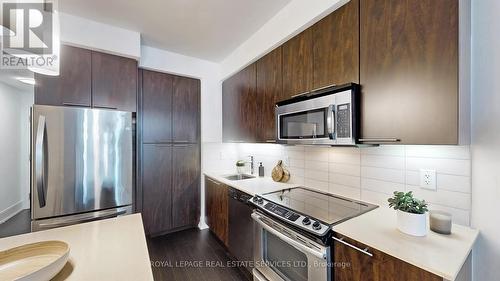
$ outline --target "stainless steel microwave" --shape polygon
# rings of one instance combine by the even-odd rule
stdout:
[[[275,115],[277,134],[277,143],[286,144],[321,145],[355,145],[357,140],[359,128],[359,85],[351,83],[346,85],[329,87],[296,96],[291,99],[276,103]]]

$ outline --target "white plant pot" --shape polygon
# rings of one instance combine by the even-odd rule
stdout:
[[[414,214],[401,211],[397,209],[397,226],[400,231],[406,234],[416,236],[425,236],[428,230],[427,225],[427,214]]]

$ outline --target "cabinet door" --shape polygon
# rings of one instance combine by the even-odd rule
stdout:
[[[311,90],[312,86],[313,70],[313,54],[312,33],[312,29],[310,28],[304,31],[283,44],[282,47],[283,61],[282,59],[283,67],[283,95],[288,98],[294,95],[300,94]]]
[[[172,150],[172,145],[167,145],[147,144],[143,146],[143,155],[142,164],[143,206],[142,213],[145,229],[147,234],[158,234],[167,231],[172,228]]]
[[[215,183],[209,178],[205,176],[205,221],[206,223],[209,227],[211,229],[213,228],[212,225],[214,221],[214,217],[213,212],[214,206],[213,208],[214,203],[213,199],[214,193],[214,187]]]
[[[96,52],[92,52],[92,106],[98,108],[108,108],[126,111],[136,112],[137,96],[137,61],[131,59],[103,53]]]
[[[171,75],[146,70],[142,70],[142,115],[143,119],[142,124],[142,137],[144,143],[164,143],[172,141],[172,98],[173,76]]]
[[[352,0],[317,23],[313,27],[313,88],[315,89],[335,84],[339,85],[352,82],[359,83],[359,0]]]
[[[205,177],[205,187],[206,209],[206,214],[208,218],[207,223],[210,229],[223,243],[228,244],[228,190],[226,186],[208,177]]]
[[[399,138],[403,144],[456,144],[458,140],[458,0],[412,0],[404,1],[382,0],[361,0],[360,11],[360,54],[360,79],[362,87],[362,105],[361,129],[362,138]]]
[[[333,246],[334,252],[334,261],[337,265],[334,271],[334,281],[376,281],[380,280],[389,281],[398,281],[402,280],[411,281],[440,281],[444,280],[440,277],[410,264],[379,251],[371,248],[347,237],[342,237],[343,241],[360,249],[366,249],[367,254],[340,242],[335,241]],[[339,234],[335,234],[336,238],[340,238]],[[340,266],[341,264],[349,265],[344,267]]]
[[[232,142],[237,141],[240,139],[238,126],[239,118],[238,110],[239,98],[240,97],[237,93],[236,80],[234,76],[223,81],[222,87],[222,111],[223,121],[222,119],[223,127],[223,142]]]
[[[262,142],[275,142],[276,138],[275,103],[287,98],[283,96],[282,85],[282,54],[281,47],[274,50],[256,62],[257,79],[256,94],[259,102],[258,107],[259,114],[261,115],[259,119],[259,133],[258,140]]]
[[[254,142],[257,140],[258,130],[258,119],[261,113],[257,111],[256,78],[256,64],[251,64],[251,65],[242,70],[238,75],[238,93],[240,95],[238,108],[239,112],[239,124],[238,122],[239,134],[244,142]]]
[[[197,226],[199,219],[199,204],[200,200],[199,196],[200,182],[200,149],[198,144],[187,145],[183,144],[181,145],[173,145],[173,157],[172,174],[173,178],[172,191],[172,223],[174,228],[189,226]]]
[[[185,77],[175,76],[173,79],[173,107],[172,109],[173,113],[172,117],[173,139],[174,142],[185,143],[194,143],[199,142],[200,134],[200,80]]]
[[[60,52],[60,76],[49,76],[35,73],[34,77],[36,82],[34,87],[35,97],[35,104],[61,106],[82,106],[91,107],[91,51],[70,46],[62,45]]]
[[[223,82],[223,140],[229,142],[254,142],[257,138],[258,116],[257,109],[256,84],[256,68],[254,63],[234,75]]]

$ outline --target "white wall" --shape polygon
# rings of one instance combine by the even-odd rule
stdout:
[[[100,23],[83,18],[64,13],[60,13],[60,24],[61,40],[63,43],[75,46],[113,54],[137,59],[141,56],[140,33]]]
[[[499,280],[500,272],[500,222],[498,218],[499,213],[498,208],[500,200],[500,54],[500,18],[497,13],[500,9],[500,0],[473,0],[472,9],[472,143],[471,147],[472,157],[472,225],[480,230],[481,234],[475,249],[473,258],[474,268],[474,281]]]
[[[281,10],[248,39],[244,42],[226,58],[221,63],[221,76],[223,80],[256,60],[313,24],[323,17],[340,7],[350,0],[293,0]]]
[[[33,103],[33,93],[25,93],[5,84],[0,83],[0,153],[1,157],[0,166],[0,223],[14,215],[20,210],[28,207],[29,179],[29,108]]]

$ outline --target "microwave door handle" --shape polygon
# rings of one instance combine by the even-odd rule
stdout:
[[[333,105],[329,105],[328,110],[327,123],[329,138],[331,139],[335,139],[334,134],[335,136],[335,121],[336,123],[335,116],[335,105],[331,104]]]
[[[45,126],[46,128],[45,116],[39,116],[37,132],[36,136],[35,153],[36,160],[35,163],[35,176],[38,199],[40,207],[44,207],[46,205],[45,190],[45,171],[46,169],[45,164],[46,160],[45,148]]]
[[[270,233],[276,236],[281,240],[289,244],[298,250],[312,255],[320,259],[326,259],[326,254],[323,253],[319,251],[315,250],[292,239],[267,224],[260,219],[261,218],[258,214],[252,213],[251,216],[255,222],[256,222],[260,225],[259,226],[263,228]]]

